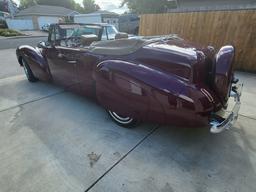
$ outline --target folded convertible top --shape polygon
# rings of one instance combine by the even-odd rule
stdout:
[[[147,40],[137,39],[120,39],[116,40],[112,40],[95,42],[90,45],[89,50],[93,53],[107,55],[124,55],[129,54],[134,52],[143,46],[146,41]]]
[[[102,41],[93,42],[90,46],[89,49],[92,53],[98,54],[109,55],[125,55],[130,54],[136,51],[142,47],[151,43],[158,42],[156,41],[161,41],[173,39],[181,39],[174,35],[168,35],[166,36],[154,36],[137,38],[123,39],[112,40]]]

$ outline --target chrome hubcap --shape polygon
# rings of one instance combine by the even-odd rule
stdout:
[[[132,118],[128,117],[124,117],[120,115],[119,115],[116,113],[109,110],[108,111],[109,113],[113,119],[122,124],[128,124],[132,122],[134,120]]]

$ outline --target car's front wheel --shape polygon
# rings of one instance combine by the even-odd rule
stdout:
[[[137,123],[137,120],[130,117],[126,117],[116,113],[117,112],[110,111],[112,110],[107,110],[107,111],[111,118],[115,122],[119,125],[123,127],[130,128],[135,127]]]
[[[23,58],[22,60],[23,68],[26,76],[28,80],[28,81],[32,82],[36,82],[38,79],[34,76],[32,71],[29,66]]]

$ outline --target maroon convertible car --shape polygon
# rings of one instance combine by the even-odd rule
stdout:
[[[102,36],[108,37],[108,32],[99,24],[52,24],[49,29],[48,42],[40,42],[36,48],[25,45],[17,48],[17,56],[19,64],[23,67],[29,81],[34,82],[38,80],[52,82],[69,90],[94,98],[104,107],[115,122],[125,127],[134,126],[137,122],[146,121],[168,124],[177,124],[189,126],[199,126],[208,125],[212,133],[218,133],[231,127],[237,118],[240,106],[241,86],[237,84],[238,80],[234,77],[232,68],[235,51],[233,46],[224,46],[217,52],[211,47],[199,47],[180,38],[175,35],[145,38],[128,38],[127,34],[116,33],[114,40],[103,40]],[[229,97],[234,97],[235,103],[233,110],[227,114],[226,110]]]

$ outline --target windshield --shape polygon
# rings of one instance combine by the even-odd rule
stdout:
[[[49,38],[51,41],[55,41],[55,45],[67,47],[86,47],[90,46],[92,42],[103,40],[114,40],[118,32],[116,28],[114,26],[110,25],[104,26],[89,24],[59,24],[61,25],[56,25],[50,33]]]
[[[97,26],[83,25],[60,25],[59,28],[60,29],[56,31],[56,39],[64,39],[74,37],[81,37],[83,35],[89,35],[93,34],[99,37],[99,35],[101,27]]]

